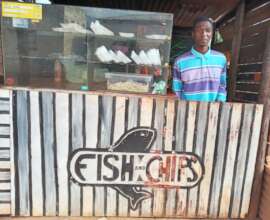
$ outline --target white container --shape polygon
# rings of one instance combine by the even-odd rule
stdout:
[[[112,90],[120,91],[124,91],[140,93],[146,93],[150,92],[153,80],[153,76],[149,75],[134,74],[120,73],[107,73],[106,72],[105,77],[107,80],[107,89]]]

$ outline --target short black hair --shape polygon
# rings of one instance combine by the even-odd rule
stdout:
[[[199,16],[194,20],[192,29],[193,31],[198,23],[207,21],[208,22],[212,25],[212,29],[214,32],[214,23],[212,19],[206,16]]]

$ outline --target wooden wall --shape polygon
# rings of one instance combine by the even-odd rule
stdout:
[[[248,212],[250,195],[253,179],[262,113],[262,105],[235,103],[210,103],[182,102],[172,99],[147,97],[98,95],[43,91],[13,90],[12,95],[12,113],[13,123],[11,163],[13,168],[11,187],[12,215],[21,216],[93,216],[168,217],[191,217],[244,218]],[[142,200],[137,209],[132,209],[128,199],[110,185],[100,185],[82,186],[71,180],[67,167],[71,152],[79,148],[87,148],[94,150],[105,150],[114,143],[122,134],[130,129],[140,126],[156,129],[157,135],[150,151],[157,154],[168,153],[188,152],[198,156],[202,162],[204,169],[204,174],[200,183],[192,188],[139,186],[136,190],[149,193],[152,197]]]
[[[5,90],[0,90],[0,216],[3,215],[9,215],[10,213],[11,196],[10,191],[10,100],[9,91]]]
[[[266,39],[267,29],[270,25],[270,2],[265,0],[261,1],[245,1],[247,2],[245,10],[245,13],[240,51],[240,55],[238,63],[237,77],[236,82],[235,97],[233,97],[233,101],[245,102],[249,102],[256,103],[258,99],[258,95],[259,91],[261,76],[262,66],[264,50],[266,46]],[[221,44],[215,45],[216,49],[220,50],[226,53],[227,52],[231,51],[232,41],[235,32],[234,28],[235,22],[235,16],[220,26],[220,31],[225,41]]]
[[[236,100],[256,102],[258,98],[261,76],[263,56],[266,45],[266,40],[267,28],[270,24],[270,1],[261,1],[262,3],[254,5],[247,5],[247,9],[244,20],[242,37],[242,41],[240,51],[240,56],[238,68],[236,87]]]
[[[270,157],[268,157],[267,160],[267,162],[265,166],[265,172],[263,185],[262,189],[261,204],[259,210],[259,216],[261,219],[262,220],[266,220],[270,219],[270,212],[269,208],[270,200]]]
[[[0,22],[0,84],[1,84],[3,80],[3,75],[4,73],[3,68],[3,60],[2,45],[2,38],[1,27],[1,23],[3,22]],[[0,20],[2,16],[2,4],[0,4]]]

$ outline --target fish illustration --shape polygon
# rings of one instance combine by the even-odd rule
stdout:
[[[81,185],[102,185],[110,187],[127,199],[132,210],[136,210],[142,201],[153,197],[153,193],[142,188],[144,186],[151,186],[151,181],[148,176],[143,178],[143,175],[148,175],[150,163],[154,161],[162,164],[157,164],[156,164],[158,168],[153,168],[155,174],[160,176],[160,165],[163,167],[163,163],[172,159],[175,158],[174,163],[172,162],[171,166],[179,166],[180,171],[175,169],[169,170],[170,174],[174,177],[181,174],[182,170],[186,171],[185,174],[176,184],[174,179],[170,180],[173,182],[168,186],[177,187],[190,188],[195,186],[202,180],[204,173],[204,167],[198,156],[192,153],[185,152],[176,154],[163,151],[163,156],[158,152],[151,151],[151,147],[156,139],[157,132],[154,128],[144,127],[136,127],[127,131],[112,145],[105,148],[79,148],[73,151],[69,159],[67,164],[71,180]],[[144,174],[140,177],[141,173],[136,173],[136,179],[132,179],[132,172],[137,169],[141,169]],[[138,164],[145,155],[149,155],[149,158],[145,157],[146,161],[142,161],[144,166]],[[128,183],[126,180],[126,173],[129,173],[129,178]],[[162,182],[158,185],[155,186],[163,187]],[[131,162],[131,159],[127,159],[127,155],[129,155],[133,162]],[[178,158],[179,165],[176,164],[176,158]],[[134,157],[137,156],[136,163]],[[186,177],[186,180],[180,181]],[[171,174],[172,171],[176,173]]]
[[[150,149],[153,143],[156,138],[156,130],[152,128],[146,127],[137,127],[127,131],[124,135],[122,135],[119,139],[114,145],[110,146],[108,150],[112,152],[127,152],[131,153],[138,152],[150,152]],[[145,199],[151,198],[153,195],[151,192],[141,189],[141,187],[129,186],[121,185],[117,185],[112,187],[116,190],[122,195],[129,200],[129,203],[132,210],[136,210],[141,202]]]

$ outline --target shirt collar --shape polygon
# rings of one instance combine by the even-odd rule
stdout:
[[[209,48],[207,52],[204,54],[201,53],[194,49],[196,48],[192,47],[191,52],[191,53],[197,57],[201,58],[205,57],[203,58],[208,58],[210,55],[211,49]]]

